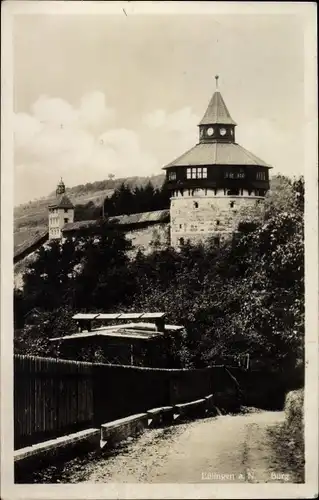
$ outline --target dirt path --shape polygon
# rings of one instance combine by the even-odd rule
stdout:
[[[125,444],[111,456],[101,456],[91,460],[76,460],[69,463],[62,472],[60,482],[86,482],[103,483],[108,482],[133,483],[140,482],[169,483],[180,482],[184,483],[219,482],[278,482],[293,481],[292,477],[273,477],[275,472],[278,476],[281,470],[277,468],[275,454],[269,438],[268,429],[281,423],[284,417],[283,412],[262,412],[244,415],[224,416],[204,419],[170,427],[166,429],[146,430],[140,437]]]

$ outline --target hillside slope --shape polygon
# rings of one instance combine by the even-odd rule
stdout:
[[[18,206],[14,208],[14,246],[15,252],[20,248],[28,244],[28,241],[34,238],[38,232],[44,231],[48,225],[48,206],[54,199],[55,194],[51,193],[50,195],[39,200],[30,201],[29,203]],[[132,177],[101,181],[75,186],[67,189],[66,192],[75,205],[84,205],[92,201],[97,206],[101,206],[104,199],[111,196],[115,189],[119,187],[123,182],[133,188],[137,186],[144,186],[150,181],[156,187],[160,187],[164,180],[165,175],[161,174],[160,175],[148,177]]]

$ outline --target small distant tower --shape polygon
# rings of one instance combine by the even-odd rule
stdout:
[[[48,207],[49,211],[49,239],[62,239],[62,229],[65,224],[74,222],[74,206],[68,197],[65,193],[65,185],[63,182],[62,177],[56,189],[56,200]]]
[[[232,118],[218,89],[218,76],[216,76],[216,88],[203,118],[199,124],[199,142],[191,149],[173,161],[165,167],[168,186],[171,194],[170,214],[171,226],[171,246],[178,247],[188,240],[194,243],[213,238],[216,245],[221,241],[230,238],[237,232],[241,214],[241,209],[252,206],[262,201],[269,187],[269,172],[270,166],[235,142],[235,131],[236,123]]]

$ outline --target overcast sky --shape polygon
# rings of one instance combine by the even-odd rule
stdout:
[[[105,179],[110,172],[117,176],[148,175],[160,173],[163,166],[198,142],[198,124],[215,89],[214,75],[218,73],[220,90],[233,119],[237,122],[236,141],[273,166],[273,173],[296,175],[303,173],[304,81],[303,25],[300,18],[289,15],[255,15],[127,16],[123,15],[40,15],[16,16],[14,26],[15,197],[15,204],[46,195],[54,189],[61,175],[68,186]]]

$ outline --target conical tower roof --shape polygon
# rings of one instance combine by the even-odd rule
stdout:
[[[237,125],[235,121],[233,120],[219,91],[220,90],[216,90],[213,95],[210,101],[204,116],[199,125],[212,125],[216,124],[229,125]]]

